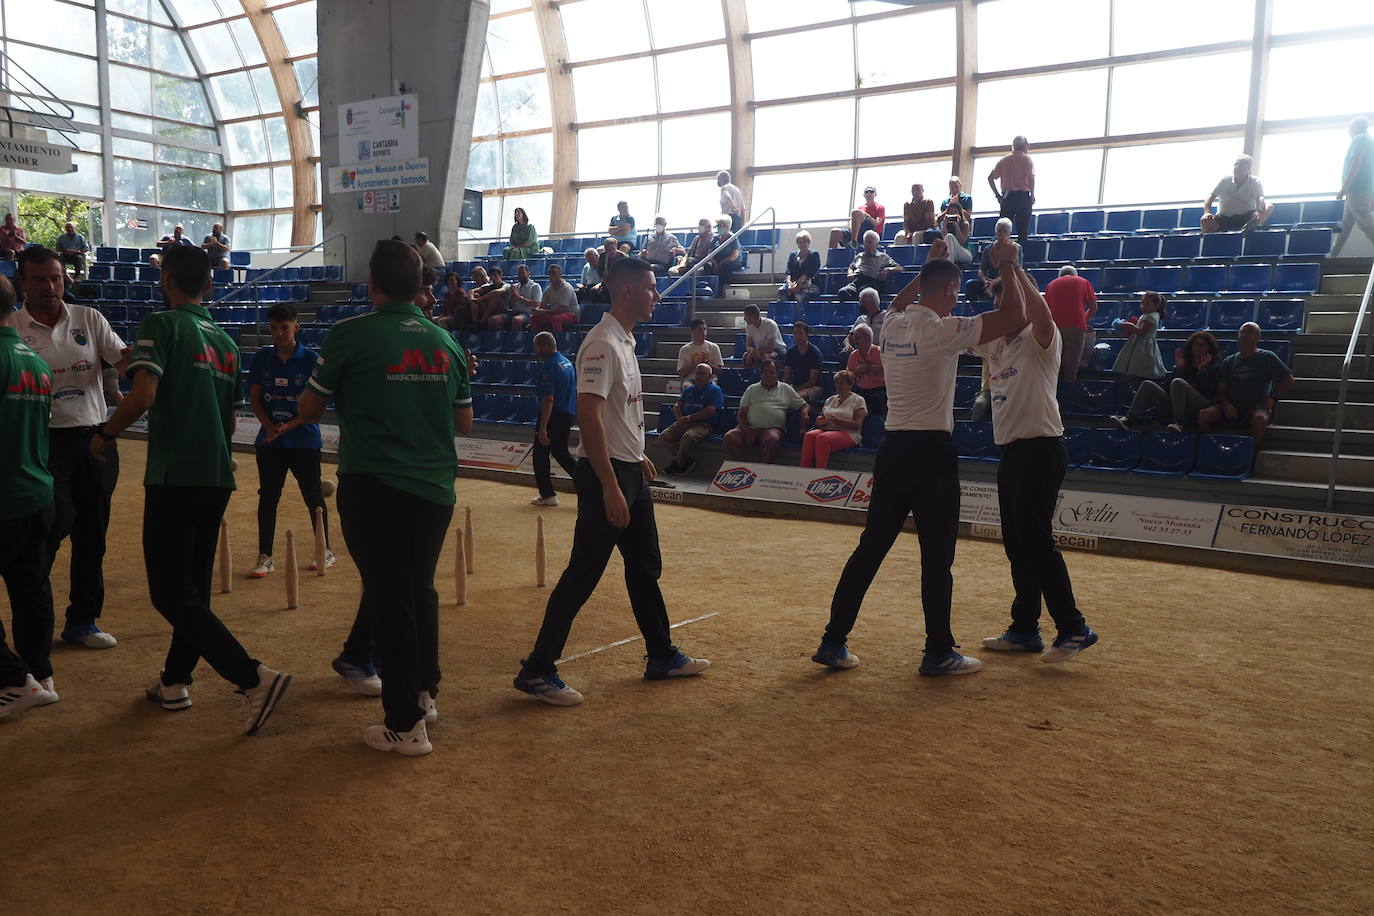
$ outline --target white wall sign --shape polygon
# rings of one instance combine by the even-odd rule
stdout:
[[[60,174],[74,172],[72,160],[72,147],[16,138],[0,138],[0,166],[26,171]]]
[[[414,94],[353,102],[338,106],[339,148],[339,163],[346,165],[415,159],[419,157],[418,128],[418,97]]]
[[[1222,509],[1214,544],[1216,548],[1255,554],[1358,566],[1374,566],[1374,518],[1368,517],[1226,505]]]
[[[407,187],[423,186],[429,184],[429,165],[427,157],[417,159],[336,167],[330,168],[328,177],[329,193],[335,194],[374,191],[380,192]],[[379,198],[390,199],[386,194],[377,194]]]

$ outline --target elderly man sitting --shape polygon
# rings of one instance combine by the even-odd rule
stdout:
[[[666,218],[660,215],[655,217],[653,231],[644,237],[644,245],[638,256],[650,264],[656,274],[665,274],[673,265],[677,256],[686,252],[675,235],[666,231]]]
[[[1266,201],[1260,180],[1252,174],[1253,161],[1249,155],[1241,155],[1234,162],[1232,175],[1223,178],[1205,200],[1200,225],[1202,233],[1224,232],[1240,230],[1246,232],[1265,224],[1274,213],[1274,206]],[[1214,200],[1219,204],[1216,214],[1211,211]]]
[[[675,422],[659,434],[659,441],[675,455],[664,470],[668,475],[686,474],[695,463],[690,454],[701,441],[709,437],[715,429],[719,414],[723,407],[723,392],[713,380],[713,367],[705,362],[696,366],[690,384],[684,385],[678,400],[673,409]]]
[[[853,301],[858,299],[861,291],[870,288],[875,289],[881,295],[886,286],[887,277],[893,273],[900,272],[901,268],[890,256],[878,248],[880,237],[876,231],[870,230],[863,235],[863,249],[854,259],[848,271],[850,282],[839,289],[838,296],[841,301]]]
[[[725,453],[730,460],[742,460],[746,449],[757,447],[763,463],[771,463],[781,445],[785,433],[787,410],[800,409],[804,424],[809,411],[807,403],[791,386],[779,380],[778,363],[773,359],[767,359],[762,364],[761,381],[748,387],[740,402],[737,427],[727,432],[724,437]]]

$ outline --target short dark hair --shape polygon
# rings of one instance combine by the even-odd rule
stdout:
[[[760,310],[757,305],[751,303],[745,306],[742,313],[746,316],[751,316],[758,317],[760,314]]]
[[[921,295],[935,294],[941,291],[950,281],[957,282],[962,278],[962,270],[950,260],[937,258],[927,261],[923,266],[918,276]]]
[[[691,320],[689,324],[689,329],[694,329],[699,326],[705,327],[707,323],[704,318],[696,317]]]
[[[435,271],[428,267],[422,267],[421,282],[422,286],[433,286],[437,281],[437,276]]]
[[[179,245],[170,248],[164,253],[161,263],[161,275],[165,278],[169,278],[174,289],[189,296],[195,296],[197,301],[211,280],[211,266],[208,255],[203,249],[191,246]]]
[[[26,266],[31,265],[36,267],[49,262],[59,260],[56,252],[44,246],[34,246],[26,248],[18,253],[17,259],[17,274],[20,279],[24,279]]]
[[[633,257],[625,257],[615,261],[609,269],[604,282],[608,288],[612,288],[618,284],[629,281],[632,277],[636,277],[645,273],[653,273],[652,267],[647,261]]]
[[[488,277],[500,277],[504,275],[502,270],[498,267],[493,267],[488,273]]]
[[[798,320],[793,323],[793,327],[794,331],[799,329],[810,335],[813,329],[804,321]]]
[[[298,313],[295,307],[289,304],[280,303],[271,307],[267,313],[267,318],[269,322],[274,321],[297,321],[298,317]]]
[[[369,271],[378,290],[384,295],[394,300],[408,302],[414,299],[420,290],[422,275],[422,265],[418,254],[413,247],[396,240],[379,240],[376,245],[369,261]]]
[[[6,313],[13,308],[17,301],[17,295],[13,285],[7,277],[0,275],[0,313]]]

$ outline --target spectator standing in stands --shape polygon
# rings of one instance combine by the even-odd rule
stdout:
[[[816,419],[815,427],[804,434],[800,467],[829,468],[829,457],[834,453],[860,444],[862,440],[862,428],[868,413],[865,399],[853,391],[854,375],[846,369],[834,374],[834,381],[837,393],[826,400],[821,413]]]
[[[797,302],[803,304],[821,292],[815,281],[820,276],[821,264],[819,253],[811,249],[811,234],[805,230],[801,230],[795,236],[797,250],[789,254],[787,265],[787,280],[777,288],[780,300]]]
[[[881,303],[877,290],[869,288],[862,291],[859,297],[859,314],[845,341],[844,349],[846,354],[854,348],[853,333],[860,325],[866,325],[871,329],[873,341],[881,340],[881,330],[886,313],[881,310]]]
[[[685,254],[685,250],[680,244],[675,235],[666,231],[666,218],[661,215],[655,217],[653,231],[645,236],[644,245],[639,257],[648,262],[656,274],[665,274],[673,264],[677,255]]]
[[[1368,134],[1369,120],[1364,116],[1358,116],[1349,123],[1351,142],[1344,161],[1341,188],[1336,199],[1345,201],[1342,229],[1330,257],[1338,257],[1357,224],[1369,239],[1374,243],[1374,139]]]
[[[151,602],[174,630],[163,668],[146,692],[147,698],[172,712],[190,707],[192,674],[202,657],[222,677],[235,685],[245,710],[245,734],[254,734],[270,717],[292,677],[267,667],[251,657],[211,609],[211,582],[221,520],[235,484],[230,462],[235,406],[242,393],[237,345],[214,321],[199,301],[211,288],[211,266],[204,250],[178,242],[165,252],[160,283],[170,309],[155,311],[141,322],[128,368],[134,387],[90,442],[91,453],[102,460],[116,437],[145,412],[149,414],[142,546]]]
[[[510,297],[510,312],[508,325],[511,330],[520,331],[526,327],[535,309],[540,307],[543,296],[543,288],[531,278],[528,265],[522,263],[517,266],[517,283],[511,286]]]
[[[1042,662],[1063,662],[1099,641],[1077,608],[1067,567],[1052,535],[1054,515],[1067,466],[1067,455],[1057,398],[1058,365],[1062,349],[1057,326],[1035,283],[1013,258],[1007,257],[1000,261],[1001,307],[1012,313],[1024,313],[1029,322],[1007,334],[982,341],[975,351],[989,366],[992,390],[994,440],[1000,448],[997,485],[1003,544],[1010,566],[1015,595],[1011,608],[1011,624],[1000,636],[982,639],[983,646],[989,650],[1040,653]],[[1046,652],[1039,631],[1042,597],[1058,633]]]
[[[25,230],[17,224],[14,213],[6,213],[3,223],[0,227],[0,259],[7,260],[14,260],[26,247],[27,239]]]
[[[901,271],[901,267],[884,251],[879,250],[879,231],[869,229],[863,236],[863,249],[855,257],[848,271],[849,282],[838,290],[838,296],[841,301],[855,301],[864,289],[872,288],[880,296],[885,289],[888,276]]]
[[[552,482],[550,459],[551,455],[571,477],[576,469],[567,445],[571,429],[576,419],[576,374],[572,363],[558,351],[556,338],[549,331],[542,331],[533,338],[534,353],[540,362],[536,386],[536,396],[539,401],[539,415],[533,452],[533,469],[539,495],[531,501],[531,505],[554,507],[558,505],[558,498]]]
[[[507,260],[517,260],[535,257],[541,252],[536,229],[529,221],[527,213],[523,208],[517,207],[513,212],[514,221],[509,240],[508,246],[504,249],[503,258]]]
[[[950,213],[950,202],[957,202],[959,213],[966,222],[972,223],[972,208],[973,204],[971,195],[963,192],[961,179],[957,176],[952,176],[948,183],[949,195],[942,202],[940,207],[943,212]]]
[[[1232,174],[1222,179],[1204,202],[1201,229],[1203,233],[1240,230],[1246,232],[1265,224],[1272,215],[1274,207],[1266,201],[1261,181],[1252,175],[1252,158],[1248,155],[1241,155],[1235,161]],[[1214,201],[1218,203],[1218,211],[1214,214],[1211,209]]]
[[[434,319],[436,324],[447,330],[465,330],[473,324],[472,315],[472,300],[457,274],[450,272],[444,276],[445,291],[439,305],[440,315]]]
[[[764,360],[761,367],[761,380],[749,386],[742,396],[738,413],[738,425],[724,434],[724,447],[727,457],[733,461],[743,460],[747,448],[758,448],[761,462],[771,464],[783,441],[787,423],[787,410],[800,409],[803,426],[810,410],[807,402],[788,384],[780,381],[777,361],[770,358]]]
[[[679,379],[684,379],[694,374],[696,367],[703,363],[711,366],[714,374],[724,367],[721,350],[717,344],[707,339],[708,328],[705,320],[698,317],[691,320],[690,325],[691,341],[680,348],[677,365],[677,375]]]
[[[1060,372],[1062,378],[1069,381],[1076,381],[1089,323],[1097,308],[1096,293],[1090,281],[1080,276],[1074,266],[1066,265],[1060,268],[1060,275],[1046,286],[1044,297],[1062,340]]]
[[[630,215],[628,203],[622,200],[617,203],[618,213],[609,220],[607,233],[614,241],[617,246],[623,243],[628,243],[632,249],[638,244],[635,219]],[[610,264],[603,263],[603,272],[609,272]]]
[[[1197,419],[1199,433],[1207,434],[1219,422],[1237,422],[1247,427],[1257,452],[1277,405],[1294,381],[1293,373],[1273,351],[1258,347],[1261,331],[1257,323],[1247,322],[1237,331],[1238,352],[1223,359],[1217,377],[1216,403],[1200,412]]]
[[[570,706],[581,702],[583,696],[559,679],[555,661],[562,655],[573,621],[600,581],[613,549],[618,548],[624,560],[626,586],[648,656],[644,677],[654,681],[698,674],[709,667],[709,661],[688,657],[672,645],[667,610],[658,584],[662,563],[649,487],[658,472],[644,452],[643,393],[632,330],[638,324],[649,320],[659,297],[653,272],[643,261],[628,258],[612,267],[606,278],[611,294],[611,309],[585,339],[577,354],[577,419],[581,434],[573,480],[578,496],[578,513],[568,565],[550,596],[538,638],[513,685],[551,705]]]
[[[1195,331],[1184,345],[1175,349],[1175,367],[1162,385],[1148,379],[1141,382],[1125,415],[1111,416],[1111,421],[1122,429],[1132,429],[1142,413],[1153,407],[1159,407],[1161,418],[1169,421],[1168,428],[1175,432],[1182,432],[1185,424],[1195,423],[1199,413],[1212,406],[1216,396],[1217,378],[1221,363],[1219,346],[1213,335],[1206,331]]]
[[[724,290],[731,284],[734,275],[741,267],[741,250],[737,238],[729,238],[732,232],[728,218],[723,216],[717,219],[717,233],[711,242],[711,249],[716,253],[710,258],[713,271],[720,279],[720,295],[725,296]]]
[[[831,229],[829,247],[834,248],[846,246],[853,248],[855,239],[864,239],[868,231],[875,231],[880,237],[885,224],[885,207],[876,202],[876,187],[868,186],[863,190],[864,202],[851,212],[851,222],[849,228],[841,228]]]
[[[550,331],[557,333],[565,331],[579,320],[579,305],[575,290],[563,279],[561,265],[551,263],[548,267],[548,285],[544,290],[541,304],[534,307],[529,322],[529,329],[536,331]]]
[[[414,235],[414,245],[420,257],[423,267],[434,272],[436,277],[445,269],[445,262],[439,250],[428,238],[426,233],[417,231]]]
[[[594,248],[587,248],[584,252],[585,262],[582,267],[577,292],[584,295],[591,295],[593,288],[600,284],[603,277],[600,269],[601,259],[600,249]]]
[[[875,344],[873,332],[868,324],[860,324],[855,326],[851,333],[854,345],[847,358],[846,368],[853,376],[855,390],[864,398],[867,409],[875,416],[884,416],[887,412],[887,392],[880,347]]]
[[[972,673],[981,663],[958,654],[950,623],[953,582],[951,573],[959,524],[958,459],[952,442],[954,390],[959,354],[966,349],[1016,331],[1026,323],[1024,313],[1006,307],[971,318],[951,316],[960,292],[961,269],[948,260],[927,261],[920,273],[895,297],[880,337],[890,398],[884,433],[874,464],[873,490],[867,510],[864,531],[837,584],[825,633],[813,661],[834,668],[855,668],[860,661],[845,646],[869,586],[909,515],[914,513],[921,554],[921,595],[926,631],[925,649],[919,672],[928,677]],[[988,258],[1000,263],[1017,257],[1014,244],[1004,241],[988,251]]]
[[[676,276],[685,273],[702,260],[706,258],[714,247],[711,223],[709,219],[704,218],[698,221],[698,234],[691,242],[684,255],[677,264],[669,270],[669,274]],[[701,273],[711,274],[715,273],[714,265],[708,265],[702,269]]]
[[[926,241],[933,241],[935,226],[934,201],[924,197],[924,187],[920,183],[911,185],[912,199],[903,204],[903,227],[894,238],[893,245],[919,245]]]
[[[118,482],[119,460],[113,449],[104,462],[91,455],[91,442],[106,417],[102,360],[123,372],[127,347],[98,309],[62,301],[67,275],[54,251],[36,245],[19,254],[17,277],[24,300],[22,308],[0,314],[0,322],[16,329],[24,343],[52,367],[52,410],[48,432],[47,469],[53,478],[53,519],[45,552],[50,571],[63,540],[70,536],[70,602],[61,636],[64,643],[98,649],[114,647],[116,639],[96,626],[106,600],[103,567],[112,496]]]
[[[664,471],[670,475],[688,474],[695,462],[691,457],[692,451],[715,431],[724,402],[722,389],[713,381],[714,367],[704,362],[694,367],[691,382],[683,385],[679,398],[673,409],[675,419],[673,424],[659,434],[660,443],[674,456]]]
[[[794,345],[787,349],[784,359],[784,381],[791,385],[801,397],[809,402],[820,400],[824,393],[821,378],[822,357],[819,351],[809,343],[810,327],[805,321],[796,321],[793,326],[794,336]]]
[[[510,287],[504,280],[500,268],[494,267],[490,269],[489,281],[475,288],[471,295],[479,324],[496,328],[501,327],[509,309]]]
[[[214,223],[210,234],[204,236],[201,247],[206,251],[212,266],[218,268],[228,268],[231,240],[223,231],[223,226],[219,223]]]
[[[1114,362],[1113,371],[1134,380],[1161,378],[1166,372],[1157,345],[1157,333],[1165,316],[1166,306],[1164,296],[1152,291],[1143,294],[1141,298],[1141,315],[1136,319],[1116,319],[1112,327],[1129,337]]]
[[[1013,140],[1011,153],[1001,158],[988,175],[988,183],[1000,205],[1000,216],[1013,220],[1020,244],[1024,246],[1029,238],[1030,219],[1035,201],[1035,174],[1026,136],[1017,135]],[[996,182],[1000,178],[1001,190],[999,193]]]
[[[73,265],[77,279],[83,278],[86,272],[86,257],[91,248],[84,236],[77,232],[74,223],[68,221],[64,227],[64,233],[58,236],[54,244],[57,254],[62,265]]]
[[[312,531],[316,528],[316,509],[322,510],[326,544],[325,569],[331,568],[337,561],[329,548],[328,507],[322,491],[321,468],[322,437],[318,423],[307,423],[298,415],[298,402],[316,365],[319,354],[296,341],[299,325],[295,307],[279,303],[268,310],[268,325],[272,343],[254,355],[249,374],[249,405],[261,425],[254,443],[259,478],[258,507],[259,556],[248,578],[264,578],[276,570],[272,560],[278,505],[288,472],[294,477],[309,514]],[[307,569],[317,569],[313,558]]]
[[[737,231],[743,224],[745,211],[743,195],[740,189],[731,182],[730,172],[722,170],[717,175],[717,182],[720,189],[720,213],[730,218],[731,233]]]
[[[744,361],[746,367],[757,365],[761,367],[764,361],[770,359],[781,359],[785,348],[779,325],[771,318],[762,317],[758,306],[751,303],[744,308],[743,315],[745,322],[746,347]]]

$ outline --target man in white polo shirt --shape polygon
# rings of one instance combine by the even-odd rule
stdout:
[[[873,490],[860,543],[847,562],[833,596],[829,623],[813,660],[832,668],[853,668],[859,661],[845,646],[867,590],[909,515],[914,514],[921,552],[921,595],[926,631],[924,655],[918,672],[925,676],[971,674],[981,663],[958,653],[951,629],[952,569],[958,530],[960,497],[957,456],[952,441],[955,380],[959,352],[1017,330],[1025,323],[1024,312],[1002,303],[998,309],[970,319],[950,315],[958,298],[962,275],[960,268],[948,259],[928,260],[917,277],[900,292],[890,307],[880,335],[888,402],[884,436],[875,458]],[[1018,255],[1016,246],[1007,238],[994,245],[984,258],[998,265]]]
[[[1077,608],[1067,568],[1052,535],[1053,515],[1067,467],[1067,454],[1057,399],[1057,385],[1061,354],[1060,332],[1035,283],[1015,261],[999,272],[1002,308],[1025,312],[1029,323],[1015,332],[989,340],[974,350],[986,363],[990,380],[994,437],[1002,452],[998,470],[998,496],[1004,549],[1009,562],[1015,595],[1011,609],[1012,623],[1002,635],[983,639],[984,648],[998,651],[1041,652],[1043,662],[1062,662],[1099,641]],[[1042,596],[1058,632],[1049,651],[1045,651],[1039,631]]]
[[[48,542],[49,570],[63,539],[71,535],[70,600],[61,639],[68,644],[107,649],[117,644],[115,638],[97,627],[104,603],[103,561],[112,495],[118,479],[118,454],[112,447],[103,463],[92,458],[89,441],[107,418],[100,360],[110,363],[123,374],[126,346],[97,309],[64,302],[65,274],[58,254],[41,246],[20,253],[16,274],[24,306],[3,318],[53,371],[52,413],[49,430],[49,468],[54,479],[55,520]]]
[[[1249,231],[1265,224],[1274,212],[1274,207],[1266,201],[1260,180],[1252,175],[1253,162],[1249,155],[1241,155],[1234,162],[1232,175],[1222,179],[1204,202],[1204,211],[1200,224],[1202,233],[1237,231]],[[1218,202],[1218,211],[1214,214],[1211,209],[1214,201]]]
[[[577,418],[580,434],[573,477],[578,499],[578,513],[569,561],[549,599],[540,633],[513,686],[552,705],[569,706],[582,702],[582,695],[558,678],[556,663],[563,651],[574,619],[598,584],[614,548],[620,549],[632,608],[647,647],[646,679],[657,680],[698,674],[710,666],[708,660],[690,658],[672,645],[669,620],[658,582],[661,572],[661,557],[649,486],[657,471],[644,452],[643,392],[632,329],[650,318],[659,297],[652,268],[641,259],[623,258],[612,266],[603,283],[611,298],[611,309],[585,339],[577,353]]]

